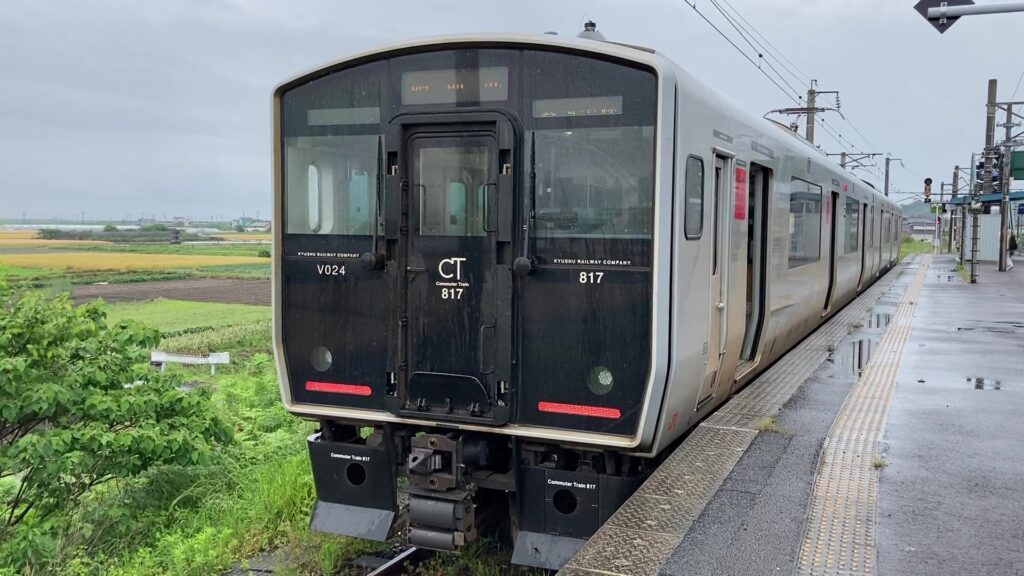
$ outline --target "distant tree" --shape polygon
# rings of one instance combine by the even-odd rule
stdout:
[[[244,224],[238,224],[233,227],[234,231],[239,232],[245,232],[245,228]]]
[[[257,256],[263,258],[270,258],[271,256],[270,250],[266,249],[260,249],[258,252]]]
[[[51,240],[59,238],[62,232],[58,229],[41,229],[36,234],[37,238]]]
[[[139,231],[146,232],[157,232],[168,231],[169,229],[167,225],[159,223],[153,223],[139,226]]]
[[[217,444],[230,440],[230,430],[215,414],[206,390],[181,391],[177,380],[146,368],[147,352],[159,342],[159,332],[128,321],[109,326],[101,302],[74,307],[66,294],[50,297],[34,291],[14,290],[0,277],[0,505],[0,565],[15,565],[20,573],[30,573],[52,553],[56,541],[50,519],[75,507],[94,487],[113,480],[135,476],[158,464],[192,465],[206,463]]]
[[[104,233],[105,232],[114,232],[118,231],[118,227],[112,224],[106,224],[103,228]]]

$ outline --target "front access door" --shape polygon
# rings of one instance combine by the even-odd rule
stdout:
[[[397,347],[396,391],[399,411],[433,418],[501,423],[507,420],[507,410],[499,396],[506,389],[510,367],[511,277],[501,255],[510,254],[511,211],[499,208],[512,197],[511,142],[502,142],[511,136],[494,123],[413,126],[403,129],[404,149],[396,170],[403,177],[399,192],[402,209],[395,278],[398,283],[400,340]]]

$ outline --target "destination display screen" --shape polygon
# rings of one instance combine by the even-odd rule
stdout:
[[[594,116],[617,115],[622,114],[623,102],[622,96],[607,96],[603,97],[562,98],[554,99],[538,99],[533,102],[533,118],[571,117],[576,116]]]
[[[402,74],[402,105],[437,104],[447,104],[504,101],[508,100],[508,68],[501,66],[467,69],[446,69],[406,72]]]

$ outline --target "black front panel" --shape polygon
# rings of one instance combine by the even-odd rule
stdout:
[[[386,279],[380,272],[363,270],[355,256],[366,251],[371,243],[370,237],[333,237],[304,235],[290,239],[287,245],[293,251],[282,263],[282,280],[287,289],[282,291],[283,324],[286,358],[295,401],[316,404],[334,404],[342,400],[347,406],[384,409],[385,381],[388,336],[387,323],[381,320],[388,316],[390,303],[386,295]]]
[[[424,50],[322,71],[286,89],[281,97],[283,210],[281,317],[287,369],[295,402],[381,409],[424,418],[465,419],[501,425],[508,419],[524,424],[631,435],[635,432],[650,366],[656,76],[647,70],[589,55],[510,46]],[[473,403],[501,410],[506,416],[459,413]],[[511,263],[518,258],[533,261],[533,273],[514,277]]]

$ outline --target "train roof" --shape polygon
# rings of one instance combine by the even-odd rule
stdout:
[[[782,124],[752,113],[721,93],[711,88],[673,60],[653,49],[613,41],[547,34],[494,32],[490,33],[465,33],[417,38],[372,49],[329,62],[303,72],[278,85],[273,92],[278,95],[297,84],[331,72],[335,69],[365,60],[372,60],[383,56],[415,52],[419,49],[430,46],[478,46],[482,45],[509,46],[535,45],[587,52],[650,66],[660,74],[674,76],[678,86],[715,106],[728,108],[728,114],[742,120],[752,128],[761,130],[766,136],[795,154],[813,154],[814,161],[829,167],[835,177],[841,177],[853,183],[863,183],[865,188],[882,201],[897,205],[879,192],[877,187],[842,167],[830,158],[820,149]],[[785,135],[779,134],[780,129]]]

